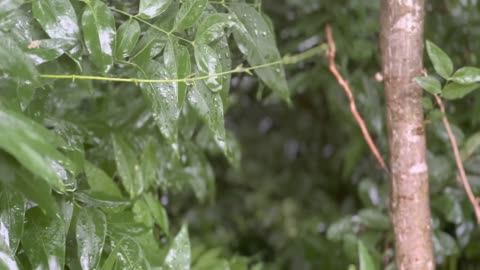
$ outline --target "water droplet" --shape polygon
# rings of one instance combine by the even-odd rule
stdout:
[[[282,72],[281,71],[278,67],[275,71],[278,73]]]
[[[267,32],[265,31],[263,31],[262,34],[263,36],[267,36]]]

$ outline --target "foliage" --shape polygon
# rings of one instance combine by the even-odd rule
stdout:
[[[224,129],[224,113],[230,105],[229,89],[232,73],[255,71],[276,97],[288,101],[289,93],[281,58],[267,18],[257,9],[243,1],[210,3],[206,0],[165,1],[36,0],[2,2],[0,9],[0,82],[2,91],[0,97],[0,235],[0,264],[3,269],[191,269],[247,269],[249,261],[237,256],[230,256],[228,252],[211,254],[208,246],[191,249],[187,226],[183,225],[178,233],[171,233],[184,222],[180,218],[171,222],[168,216],[169,208],[176,204],[175,194],[191,190],[200,201],[212,200],[214,194],[214,174],[207,156],[208,152],[222,152],[233,165],[237,162],[239,154],[234,135]],[[243,62],[242,57],[234,58],[235,48],[240,48],[251,67],[231,68]]]

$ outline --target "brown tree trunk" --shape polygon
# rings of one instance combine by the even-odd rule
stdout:
[[[391,216],[395,234],[395,249],[397,270],[425,270],[434,269],[435,265],[433,257],[430,208],[429,203],[428,170],[426,155],[426,145],[424,132],[423,113],[421,100],[423,91],[414,83],[414,77],[421,76],[423,52],[424,0],[383,0],[381,20],[381,46],[386,97],[392,183],[391,206]]]

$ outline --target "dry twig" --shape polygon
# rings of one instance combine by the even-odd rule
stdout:
[[[480,207],[478,201],[473,193],[465,172],[459,151],[457,142],[455,137],[452,131],[450,124],[446,115],[445,108],[441,98],[437,95],[435,95],[436,102],[440,108],[441,112],[443,113],[442,120],[450,141],[454,154],[455,159],[459,173],[460,178],[469,199],[474,209],[478,224],[480,224]]]
[[[349,86],[347,81],[344,80],[342,76],[337,69],[335,61],[336,47],[332,34],[331,27],[327,23],[326,29],[327,43],[328,41],[329,48],[326,54],[329,61],[329,68],[331,72],[335,77],[338,82],[344,90],[349,100],[350,108],[353,115],[361,129],[363,135],[370,149],[376,158],[378,162],[382,168],[389,175],[389,170],[385,162],[374,143],[369,133],[365,123],[363,119],[360,115],[357,109],[353,94]]]

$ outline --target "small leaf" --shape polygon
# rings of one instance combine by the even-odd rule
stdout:
[[[77,218],[76,229],[76,237],[78,252],[78,256],[82,269],[96,269],[97,266],[100,260],[104,245],[107,231],[107,224],[105,215],[100,211],[93,208],[82,208]]]
[[[207,75],[210,77],[204,80],[207,86],[214,92],[218,92],[222,90],[223,78],[222,76],[213,76],[222,72],[222,65],[216,53],[212,48],[207,45],[203,44],[199,44],[194,48],[195,52],[195,58],[198,69],[201,73],[201,76]]]
[[[232,20],[232,16],[225,14],[216,13],[209,16],[204,20],[200,24],[197,29],[195,39],[195,43],[203,43],[208,44],[214,42],[218,40],[225,35],[225,28],[231,27],[236,23]]]
[[[140,0],[139,15],[142,18],[147,19],[151,19],[158,16],[159,15],[166,11],[172,2],[172,0]]]
[[[358,245],[359,263],[359,269],[362,270],[373,270],[377,269],[375,266],[373,259],[370,255],[367,249],[363,243],[362,241],[358,241]]]
[[[154,222],[149,208],[147,204],[144,200],[137,200],[134,204],[132,210],[132,211],[134,215],[134,220],[139,223],[143,224],[145,227],[150,228],[152,227]]]
[[[51,38],[68,39],[78,39],[80,34],[77,17],[74,9],[69,0],[33,0],[32,7],[33,13],[35,17],[45,31]]]
[[[18,46],[14,41],[10,39],[5,37],[0,37],[0,71],[6,75],[10,76],[15,79],[31,84],[37,81],[38,73],[32,61],[22,52]]]
[[[51,218],[44,215],[38,207],[35,207],[27,211],[24,232],[22,239],[22,245],[28,257],[33,269],[63,269],[65,260],[65,246],[66,241],[65,228],[65,223],[58,217]]]
[[[178,94],[173,83],[142,83],[141,85],[142,92],[150,108],[154,120],[163,136],[167,139],[174,149],[176,149],[177,139],[179,111],[178,104]],[[138,74],[148,79],[169,79],[170,75],[163,65],[151,59],[149,62],[145,64],[144,73]]]
[[[461,84],[470,84],[480,82],[480,68],[470,67],[462,67],[454,73],[452,77],[450,79],[455,82]]]
[[[443,88],[442,93],[442,97],[446,99],[457,99],[462,98],[468,94],[479,88],[480,88],[480,84],[476,83],[472,84],[460,84],[454,82],[450,83],[449,83]]]
[[[176,79],[182,79],[186,78],[190,75],[191,71],[191,66],[190,55],[188,49],[184,46],[179,44],[175,41],[173,39],[169,39],[165,48],[164,53],[164,64],[170,74]],[[178,98],[178,107],[180,111],[183,106],[186,97],[187,87],[186,83],[182,82],[179,82],[174,84],[178,85],[177,86]]]
[[[441,84],[435,77],[429,76],[427,77],[419,77],[415,78],[415,80],[420,87],[421,87],[428,92],[433,95],[438,94],[440,94],[442,89]]]
[[[145,190],[146,190],[156,183],[157,178],[158,158],[157,160],[155,145],[149,140],[147,144],[146,144],[142,154],[141,165],[142,174],[145,186]]]
[[[198,21],[202,14],[207,4],[208,0],[185,0],[179,10],[176,16],[174,30],[181,30],[192,26]]]
[[[94,192],[102,194],[109,195],[115,198],[123,198],[120,190],[113,180],[101,169],[88,162],[85,165],[85,172],[87,180],[91,190]]]
[[[86,47],[91,55],[91,59],[96,66],[101,69],[102,72],[107,73],[112,68],[115,42],[115,23],[113,15],[110,10],[102,1],[94,0],[85,10],[82,16],[82,29],[84,36]]]
[[[233,29],[234,38],[240,50],[246,57],[249,63],[253,66],[265,64],[281,60],[280,54],[276,45],[274,36],[268,24],[262,16],[255,8],[245,3],[234,3],[230,6],[230,10],[237,18],[237,23]],[[281,98],[288,102],[290,100],[289,95],[290,95],[285,75],[283,64],[278,64],[263,68],[257,69],[254,71],[266,85],[270,88]]]
[[[116,58],[123,59],[127,58],[135,47],[139,39],[141,30],[138,22],[133,19],[129,19],[131,20],[126,21],[118,28],[116,40],[116,48],[115,50]]]
[[[64,54],[64,52],[72,48],[74,45],[71,40],[57,38],[59,39],[54,39],[36,40],[31,42],[28,46],[25,51],[28,57],[32,60],[35,65],[37,65],[54,60]]]
[[[470,136],[465,142],[461,150],[461,156],[463,161],[464,161],[474,154],[479,148],[480,146],[480,132],[477,132]]]
[[[433,43],[429,41],[426,42],[428,56],[429,56],[430,60],[432,63],[436,72],[445,79],[449,79],[453,71],[453,64],[451,59],[450,58],[443,50]]]
[[[190,270],[191,266],[191,250],[188,233],[186,225],[184,225],[176,236],[168,252],[164,263],[167,270]]]
[[[142,193],[144,189],[144,185],[139,164],[134,151],[127,143],[123,138],[117,135],[113,135],[112,138],[115,159],[118,173],[122,181],[123,186],[129,194],[130,198],[134,198]]]
[[[390,229],[390,221],[388,217],[380,211],[375,209],[362,209],[358,214],[359,219],[360,217],[360,222],[364,225],[370,228],[380,230],[386,230]]]
[[[154,219],[156,224],[159,226],[166,235],[169,235],[169,223],[167,214],[164,208],[160,203],[158,199],[156,199],[153,195],[149,194],[144,194],[143,198],[146,203],[147,204]]]

